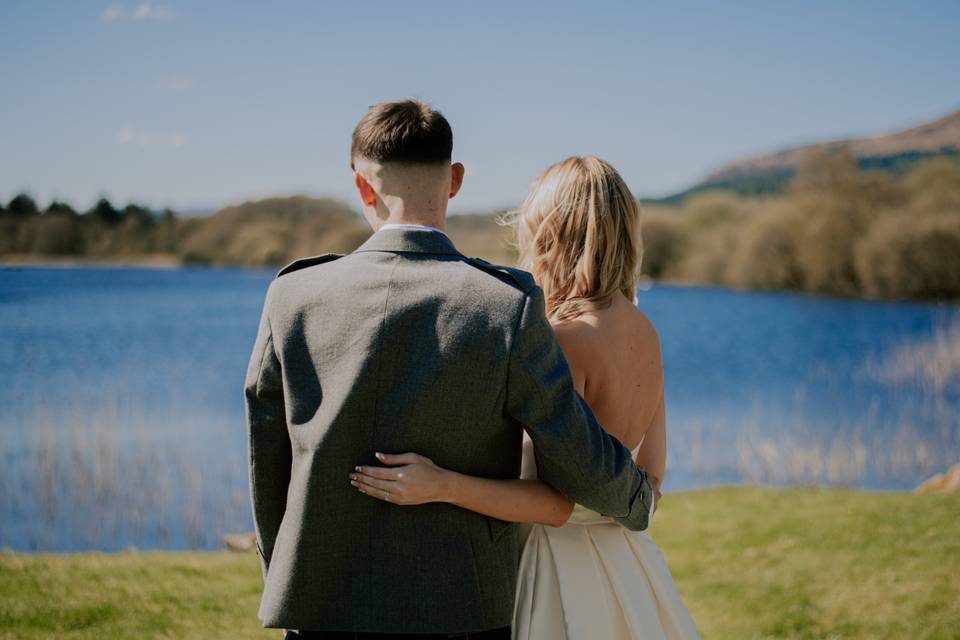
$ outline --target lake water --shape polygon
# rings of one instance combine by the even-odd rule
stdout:
[[[6,268],[0,270],[0,545],[18,550],[113,550],[128,548],[219,548],[223,533],[250,530],[242,385],[264,294],[274,272],[236,269]],[[939,336],[942,342],[960,309],[949,305],[881,303],[664,286],[641,293],[640,304],[660,330],[666,367],[669,451],[668,491],[722,483],[812,483],[903,490],[960,458],[960,392],[954,378],[939,382],[910,369],[910,353]]]

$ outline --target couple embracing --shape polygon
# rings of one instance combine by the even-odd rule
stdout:
[[[570,158],[549,168],[535,183],[514,220],[523,272],[461,255],[444,231],[447,203],[461,188],[465,168],[452,160],[453,135],[444,116],[417,100],[376,104],[358,123],[352,137],[351,163],[364,214],[375,233],[352,254],[304,258],[284,267],[269,288],[245,383],[253,511],[265,585],[259,615],[265,626],[286,629],[288,637],[310,639],[435,638],[561,640],[698,637],[696,629],[647,530],[655,509],[665,466],[665,414],[661,357],[655,328],[633,303],[640,259],[639,207],[616,170],[597,158]]]

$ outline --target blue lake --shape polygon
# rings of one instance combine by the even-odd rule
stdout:
[[[0,548],[61,551],[135,548],[218,548],[224,533],[250,530],[242,383],[271,271],[234,269],[2,268],[0,272],[0,497]],[[957,305],[884,303],[660,286],[640,294],[640,304],[660,330],[666,367],[669,453],[666,491],[723,483],[817,483],[902,491],[960,458],[960,392],[955,377],[942,381],[926,375],[910,356],[935,340],[949,340],[960,313]]]

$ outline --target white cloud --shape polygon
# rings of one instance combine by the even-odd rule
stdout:
[[[159,4],[155,4],[148,2],[142,2],[135,7],[133,11],[134,20],[157,19],[169,19],[173,17],[174,13],[172,9],[169,5]]]
[[[160,79],[156,84],[158,88],[169,91],[185,91],[194,87],[195,83],[194,79],[192,77],[185,75],[171,75]]]
[[[187,139],[185,134],[181,132],[161,132],[138,129],[130,125],[119,130],[115,139],[116,143],[120,145],[132,145],[144,147],[160,147],[179,148],[186,144]]]
[[[170,20],[175,17],[175,13],[171,6],[164,4],[157,4],[150,2],[142,2],[130,7],[119,4],[112,4],[102,11],[100,17],[102,22],[133,21],[156,20]]]
[[[101,20],[105,22],[112,22],[120,19],[124,17],[125,11],[123,7],[114,3],[102,11],[101,16]]]

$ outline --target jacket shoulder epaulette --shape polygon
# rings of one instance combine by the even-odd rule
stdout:
[[[277,277],[305,268],[333,261],[344,256],[341,254],[330,253],[309,257],[301,258],[294,261],[285,266],[277,273]]]
[[[529,293],[536,285],[534,278],[530,273],[520,269],[494,264],[480,258],[467,258],[468,262],[474,266],[489,273],[501,277],[506,276],[514,283],[525,293]]]

